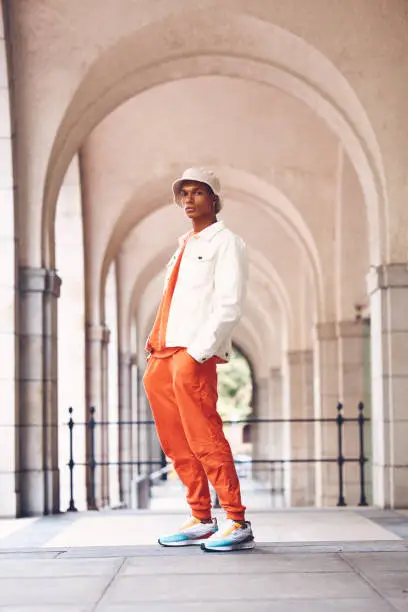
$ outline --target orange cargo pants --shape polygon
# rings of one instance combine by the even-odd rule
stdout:
[[[209,519],[211,515],[211,501],[208,481],[210,481],[228,518],[238,521],[245,519],[245,509],[241,501],[240,487],[229,443],[224,436],[221,419],[216,410],[217,396],[217,383],[216,360],[213,358],[202,364],[196,361],[183,348],[167,358],[149,357],[143,381],[156,425],[158,435],[163,451],[173,462],[175,470],[187,489],[187,501],[191,508],[193,516],[199,519]]]

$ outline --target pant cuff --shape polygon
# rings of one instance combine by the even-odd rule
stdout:
[[[238,513],[229,513],[231,512],[227,513],[227,518],[232,520],[235,521],[245,521],[245,514],[244,512]]]
[[[200,520],[208,520],[212,518],[210,509],[206,511],[204,510],[192,510],[192,516]]]

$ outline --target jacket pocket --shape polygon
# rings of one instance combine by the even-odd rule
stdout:
[[[193,254],[184,255],[180,272],[181,280],[185,282],[190,287],[197,287],[205,285],[212,285],[214,274],[214,264],[215,258],[214,254],[202,253],[198,252]]]

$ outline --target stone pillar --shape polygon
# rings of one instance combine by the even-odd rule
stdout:
[[[271,405],[270,412],[270,418],[277,419],[284,419],[283,402],[282,369],[278,368],[272,368],[270,371],[270,401]],[[270,447],[270,459],[283,459],[283,450],[284,428],[282,423],[272,423],[270,431],[271,436]]]
[[[97,508],[105,506],[109,503],[109,470],[106,464],[109,460],[108,431],[108,426],[99,424],[108,421],[107,401],[108,397],[107,381],[108,377],[108,357],[109,331],[105,326],[95,325],[88,325],[86,329],[86,370],[87,420],[90,415],[89,411],[91,407],[95,408],[95,415],[96,425],[94,434],[95,444],[95,459],[98,464],[95,471],[95,500]],[[87,496],[88,508],[92,507],[90,496],[91,492],[90,473],[88,469],[87,480]],[[87,444],[87,461],[89,464],[91,447],[90,432],[88,427]]]
[[[130,402],[130,411],[132,423],[131,428],[131,459],[132,463],[131,468],[131,477],[132,479],[136,477],[138,473],[137,463],[138,453],[138,427],[137,423],[138,417],[138,396],[137,355],[133,353],[130,357],[129,362]]]
[[[288,351],[289,383],[290,406],[291,410],[290,419],[313,419],[314,408],[313,397],[313,352],[310,350]],[[315,496],[315,481],[314,477],[315,465],[311,463],[292,463],[290,471],[291,475],[291,493],[290,498],[292,506],[309,506],[314,504]],[[290,437],[291,459],[314,459],[314,424],[306,422],[291,423],[290,430]]]
[[[150,466],[143,462],[149,461],[151,454],[151,434],[150,430],[152,426],[143,422],[150,420],[152,417],[151,411],[146,394],[144,389],[143,382],[144,369],[142,370],[139,366],[138,371],[138,421],[141,421],[138,426],[137,435],[138,459],[138,474],[147,474],[150,470]]]
[[[253,448],[253,459],[258,460],[265,459],[269,459],[271,454],[271,437],[270,433],[271,427],[271,423],[255,423],[251,425],[252,431],[251,435]],[[255,416],[259,419],[266,419],[270,418],[270,380],[266,377],[264,378],[259,378],[256,383],[255,404]],[[252,474],[253,478],[268,482],[270,482],[270,476],[271,468],[269,464],[254,464]]]
[[[337,418],[337,406],[340,401],[343,405],[343,417],[355,419],[358,415],[358,404],[362,401],[367,404],[365,415],[369,416],[370,399],[366,392],[367,366],[366,347],[368,327],[364,321],[343,321],[336,323],[327,323],[318,325],[317,330],[316,358],[317,378],[316,415],[325,418]],[[316,465],[317,489],[317,504],[333,506],[337,504],[339,495],[338,476],[338,466],[335,462]],[[337,423],[322,423],[316,430],[316,451],[319,458],[338,458]],[[357,462],[346,462],[343,470],[345,502],[349,505],[357,505],[360,500],[360,483],[359,466]],[[358,426],[356,422],[343,424],[343,457],[351,459],[359,458],[359,433]],[[366,468],[366,492],[370,484],[370,474]],[[367,442],[366,457],[369,452],[369,446]]]
[[[283,384],[283,376],[281,368],[272,368],[270,371],[270,399],[271,405],[270,414],[272,419],[285,419]],[[285,456],[285,439],[287,426],[283,423],[271,423],[270,436],[271,434],[270,449],[270,454],[269,458],[275,460],[282,460]],[[274,492],[274,506],[281,506],[283,501],[281,491],[285,489],[286,484],[285,469],[284,464],[278,461],[271,468],[271,488]]]
[[[58,428],[57,359],[57,299],[59,295],[61,281],[54,270],[27,267],[19,269],[19,341],[20,372],[19,379],[20,401],[20,481],[21,515],[28,516],[59,512]]]
[[[2,402],[0,413],[0,517],[15,517],[20,513],[18,471],[18,438],[16,434],[18,423],[18,403],[16,379],[16,364],[18,357],[18,344],[16,334],[16,241],[14,201],[14,184],[12,160],[12,130],[9,103],[9,93],[5,43],[2,11],[0,7],[0,161],[0,208],[1,212],[0,235],[0,357],[2,366],[0,373],[0,395]]]
[[[131,359],[129,354],[119,354],[119,460],[120,464],[119,471],[119,489],[120,501],[130,508],[131,491],[130,489],[132,474],[132,467],[130,463],[132,460],[132,426],[130,422],[132,418],[131,391]]]
[[[340,397],[339,378],[339,346],[335,322],[317,324],[316,335],[314,372],[316,377],[315,414],[316,418],[335,418],[337,414],[337,406]],[[316,463],[315,471],[316,481],[316,506],[336,506],[338,499],[338,468],[336,463]],[[316,449],[315,455],[317,459],[332,458],[337,458],[337,428],[336,423],[316,423],[315,433]]]
[[[358,414],[358,404],[363,401],[365,405],[365,416],[370,417],[370,398],[366,388],[368,362],[366,352],[367,337],[369,333],[369,326],[362,320],[355,321],[341,321],[337,326],[339,357],[339,400],[343,405],[343,416],[347,418],[356,418]],[[358,505],[360,498],[360,469],[358,463],[346,462],[344,466],[344,491],[346,503],[350,505]],[[359,430],[357,424],[353,423],[344,423],[343,432],[343,453],[346,458],[358,458],[360,449],[359,444]],[[366,495],[370,487],[371,479],[371,463],[367,463],[366,468]],[[365,431],[366,446],[365,450],[367,457],[370,451],[369,428],[367,425]]]
[[[101,441],[102,461],[105,465],[102,466],[102,507],[108,507],[110,503],[110,472],[114,472],[117,478],[118,471],[117,467],[113,466],[107,465],[111,457],[109,441],[110,437],[111,420],[109,408],[109,346],[111,334],[109,329],[105,326],[103,331],[102,344],[102,392],[101,419],[103,423],[101,427]]]
[[[372,371],[372,429],[373,469],[373,501],[376,506],[388,508],[408,508],[408,412],[407,407],[408,383],[408,264],[388,264],[373,269],[368,276],[368,288],[370,296]]]

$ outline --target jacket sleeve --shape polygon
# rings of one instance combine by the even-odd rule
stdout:
[[[230,334],[242,315],[242,308],[245,297],[248,272],[247,250],[243,241],[232,233],[228,240],[222,243],[216,256],[214,283],[214,308],[207,321],[187,348],[187,352],[197,361],[202,363],[217,353],[218,349]]]

